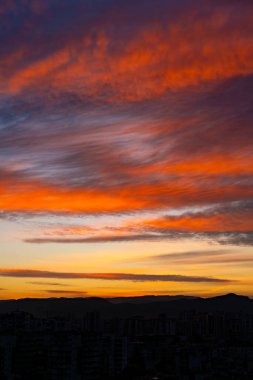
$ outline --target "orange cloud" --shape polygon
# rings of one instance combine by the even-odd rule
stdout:
[[[88,96],[102,98],[107,101],[123,100],[132,101],[148,99],[159,96],[171,89],[175,90],[202,83],[228,79],[235,76],[252,74],[253,60],[253,46],[249,36],[252,31],[253,20],[250,12],[243,15],[243,19],[238,16],[232,26],[228,9],[222,8],[206,14],[201,14],[193,10],[188,10],[180,15],[176,21],[168,20],[164,26],[155,21],[136,30],[134,34],[126,38],[119,39],[109,33],[107,23],[97,25],[95,39],[89,31],[81,30],[79,36],[66,41],[56,50],[37,60],[18,66],[11,63],[11,58],[15,63],[17,58],[24,61],[24,54],[19,51],[8,56],[8,65],[13,68],[8,75],[1,76],[4,88],[11,93],[16,93],[28,87],[35,89],[49,88],[55,91],[73,91]],[[119,21],[112,19],[112,23]]]
[[[90,213],[103,212],[116,212],[128,209],[130,204],[131,209],[139,209],[146,206],[147,202],[137,198],[128,191],[121,190],[117,193],[94,190],[61,189],[42,185],[38,183],[33,182],[29,184],[18,184],[17,188],[14,184],[2,186],[0,189],[0,208],[4,211],[48,211],[54,212],[67,211],[76,212],[81,211]]]
[[[243,154],[238,154],[238,152],[234,154],[215,154],[217,155],[210,154],[206,156],[201,156],[196,159],[192,158],[191,160],[186,159],[181,162],[171,163],[165,164],[163,168],[161,166],[161,171],[169,173],[181,174],[190,175],[206,175],[204,176],[213,175],[253,175],[253,156],[251,155],[248,156]]]
[[[210,213],[205,215],[204,213],[191,214],[184,216],[161,218],[162,219],[147,220],[142,223],[144,226],[150,229],[166,230],[170,230],[194,232],[229,232],[236,231],[241,232],[246,231],[253,230],[252,210],[245,212],[234,213],[236,214],[218,212],[215,214]]]
[[[92,189],[55,187],[46,185],[40,182],[33,181],[24,183],[19,181],[10,183],[2,181],[0,189],[0,207],[2,211],[27,211],[70,212],[102,213],[105,212],[121,212],[166,207],[180,207],[217,202],[224,200],[227,202],[237,200],[250,199],[252,195],[252,188],[248,185],[219,183],[216,178],[212,179],[205,178],[204,183],[198,183],[191,178],[171,180],[167,183],[163,183],[142,185],[133,185],[113,187],[107,190]]]

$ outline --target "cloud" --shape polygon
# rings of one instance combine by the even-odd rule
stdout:
[[[61,243],[59,244],[92,243],[94,244],[99,243],[130,242],[139,241],[160,241],[165,240],[170,241],[177,240],[204,240],[208,242],[215,243],[222,245],[231,245],[248,246],[252,246],[253,242],[253,232],[247,232],[243,233],[234,231],[236,232],[221,233],[217,232],[203,233],[185,233],[175,232],[159,234],[125,235],[118,235],[102,237],[78,238],[28,238],[23,241],[27,243],[40,244],[44,244]]]
[[[151,234],[133,234],[129,235],[118,235],[102,236],[82,238],[28,238],[23,241],[29,243],[41,244],[46,243],[104,243],[119,242],[136,241],[157,241],[165,239],[178,239],[183,236],[184,238],[188,237],[187,235],[175,234],[176,235],[170,234],[165,235]]]
[[[175,253],[171,253],[151,256],[140,258],[140,261],[167,263],[171,262],[175,264],[192,264],[196,265],[196,261],[200,264],[216,264],[225,263],[229,264],[248,263],[253,263],[253,255],[244,255],[239,253],[235,250],[229,249],[217,249],[215,250],[210,250],[192,251]]]
[[[142,274],[120,273],[91,273],[61,272],[47,271],[28,269],[0,269],[0,276],[8,277],[27,278],[50,278],[73,279],[97,279],[115,281],[124,280],[122,281],[145,282],[191,282],[202,283],[200,282],[209,283],[230,283],[231,281],[227,279],[224,279],[209,277],[177,275],[171,274],[173,275],[166,274],[162,275],[150,274]]]
[[[15,220],[34,218],[48,219],[53,216],[94,215],[98,216],[133,213],[139,216],[133,225],[121,226],[117,230],[107,226],[100,231],[87,225],[82,228],[59,228],[50,232],[46,228],[24,240],[30,243],[96,243],[138,241],[158,241],[164,239],[202,239],[229,245],[252,245],[252,206],[253,140],[252,117],[253,53],[250,37],[252,33],[252,2],[198,1],[195,2],[158,0],[155,7],[150,0],[132,1],[114,0],[94,2],[90,1],[32,1],[19,0],[6,2],[0,5],[0,22],[3,27],[0,35],[3,47],[0,52],[1,65],[0,70],[0,219]],[[176,208],[182,215],[161,217],[159,212]],[[157,217],[142,221],[142,212],[151,211],[157,212]],[[200,209],[208,207],[210,211],[181,213],[182,209]],[[32,231],[39,223],[30,220]],[[236,208],[225,208],[228,204],[237,204]]]
[[[63,225],[46,229],[41,236],[30,237],[23,240],[27,243],[34,243],[38,244],[47,243],[103,243],[120,242],[143,241],[178,240],[203,240],[220,244],[252,246],[252,236],[253,232],[252,215],[253,210],[251,201],[242,201],[244,202],[221,203],[214,206],[210,206],[198,209],[194,208],[184,211],[179,209],[177,213],[170,213],[153,218],[136,216],[124,220],[119,219],[115,225],[100,224],[93,227],[85,225]]]
[[[185,260],[194,258],[199,257],[213,257],[223,255],[228,255],[235,252],[232,250],[225,249],[221,250],[217,249],[216,250],[186,251],[188,252],[171,253],[158,255],[146,257],[147,260],[173,260],[171,261],[178,260]]]
[[[74,291],[61,290],[49,289],[47,290],[40,290],[41,292],[45,292],[51,294],[61,295],[62,293],[62,295],[75,296],[75,295],[78,296],[86,295],[88,293],[84,291],[78,291],[72,290]]]
[[[13,121],[4,121],[0,131],[0,186],[0,209],[6,213],[22,212],[31,214],[40,212],[51,213],[123,213],[150,209],[180,207],[250,200],[253,196],[252,189],[252,114],[250,109],[253,99],[245,79],[239,79],[210,90],[207,94],[203,91],[178,93],[174,96],[168,95],[157,104],[148,102],[136,107],[129,106],[125,109],[109,106],[99,111],[94,110],[92,105],[83,116],[76,111],[71,115],[65,116],[62,112],[67,106],[59,109],[60,117],[35,112],[30,115],[26,105],[16,107],[24,110],[25,116],[14,108],[9,110],[7,115],[13,115]],[[170,112],[165,108],[168,102],[171,106]],[[4,102],[1,111],[5,112],[6,106]],[[246,80],[252,85],[252,77]],[[220,93],[224,95],[223,104]],[[237,95],[243,93],[242,99]]]
[[[156,97],[171,89],[183,88],[192,85],[252,73],[252,47],[248,38],[252,31],[251,23],[252,19],[251,14],[252,6],[248,3],[238,5],[218,2],[207,4],[197,1],[194,5],[184,2],[176,6],[174,2],[159,1],[155,11],[150,2],[142,0],[138,5],[131,1],[129,6],[122,1],[113,1],[92,5],[75,1],[71,6],[65,1],[56,3],[51,1],[38,12],[34,8],[21,0],[12,8],[12,12],[7,8],[2,11],[2,22],[6,27],[5,38],[10,44],[4,51],[3,59],[4,65],[2,78],[5,91],[16,94],[31,88],[35,92],[48,89],[53,93],[78,92],[85,98],[93,98],[108,102],[120,99],[131,101]],[[36,25],[38,33],[31,37],[31,31]]]
[[[251,201],[246,201],[244,202],[238,202],[225,204],[221,204],[198,211],[194,210],[186,212],[176,216],[166,215],[160,218],[142,221],[143,227],[147,228],[149,231],[165,233],[170,231],[193,232],[197,232],[202,233],[209,232],[213,233],[217,232],[221,233],[246,232],[253,230],[252,214],[253,210],[253,206]]]
[[[7,213],[24,212],[32,214],[37,212],[60,213],[68,212],[77,213],[120,213],[152,209],[204,205],[221,202],[247,201],[252,198],[252,152],[248,146],[253,137],[246,122],[241,133],[235,122],[225,121],[221,129],[220,124],[223,120],[218,117],[212,121],[212,128],[202,127],[210,122],[211,114],[204,119],[201,115],[191,121],[192,114],[186,119],[178,115],[175,122],[168,114],[167,121],[151,123],[153,116],[146,123],[145,129],[139,119],[129,120],[128,116],[119,115],[118,124],[101,127],[103,115],[97,115],[97,126],[92,130],[88,128],[89,120],[80,120],[80,127],[75,127],[71,121],[54,121],[55,129],[54,135],[50,130],[50,121],[39,126],[43,132],[38,134],[38,130],[20,122],[20,132],[8,128],[6,132],[0,132],[1,138],[2,160],[5,164],[5,168],[0,175],[1,190],[0,195],[0,209]],[[228,141],[233,153],[226,151],[226,147],[220,145],[221,137]],[[202,140],[205,148],[195,146],[198,140]],[[160,124],[174,125],[173,130]],[[128,122],[136,125],[132,128],[125,126]],[[39,125],[35,117],[34,124]],[[195,106],[190,111],[194,112]]]
[[[220,237],[219,242],[219,244],[224,245],[231,245],[248,246],[252,246],[253,244],[253,233],[252,231],[248,233],[233,233],[225,235]]]
[[[62,283],[52,282],[46,282],[34,281],[30,281],[26,283],[29,283],[27,284],[38,285],[43,285],[58,286],[64,286],[64,287],[66,286],[67,287],[72,285]]]

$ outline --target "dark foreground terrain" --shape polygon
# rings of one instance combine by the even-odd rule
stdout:
[[[253,301],[247,297],[231,294],[207,299],[179,296],[156,296],[102,299],[98,298],[65,298],[31,299],[0,301],[0,380],[114,380],[119,379],[124,380],[168,380],[253,379]]]

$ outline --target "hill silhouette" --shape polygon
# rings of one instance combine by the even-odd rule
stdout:
[[[208,298],[193,297],[185,296],[155,296],[111,298],[107,299],[95,297],[81,298],[48,298],[44,299],[34,298],[30,298],[14,300],[4,300],[0,301],[0,314],[18,311],[29,312],[36,316],[45,316],[43,317],[72,315],[80,316],[91,311],[99,311],[103,317],[129,317],[138,315],[150,317],[165,313],[169,315],[178,315],[181,311],[194,310],[204,312],[213,312],[217,311],[232,312],[241,312],[253,314],[253,300],[248,297],[234,294],[225,295]]]

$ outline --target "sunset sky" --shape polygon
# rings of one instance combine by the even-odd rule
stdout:
[[[253,0],[1,0],[0,6],[0,298],[102,296],[185,294],[206,297],[233,292],[253,297]]]

